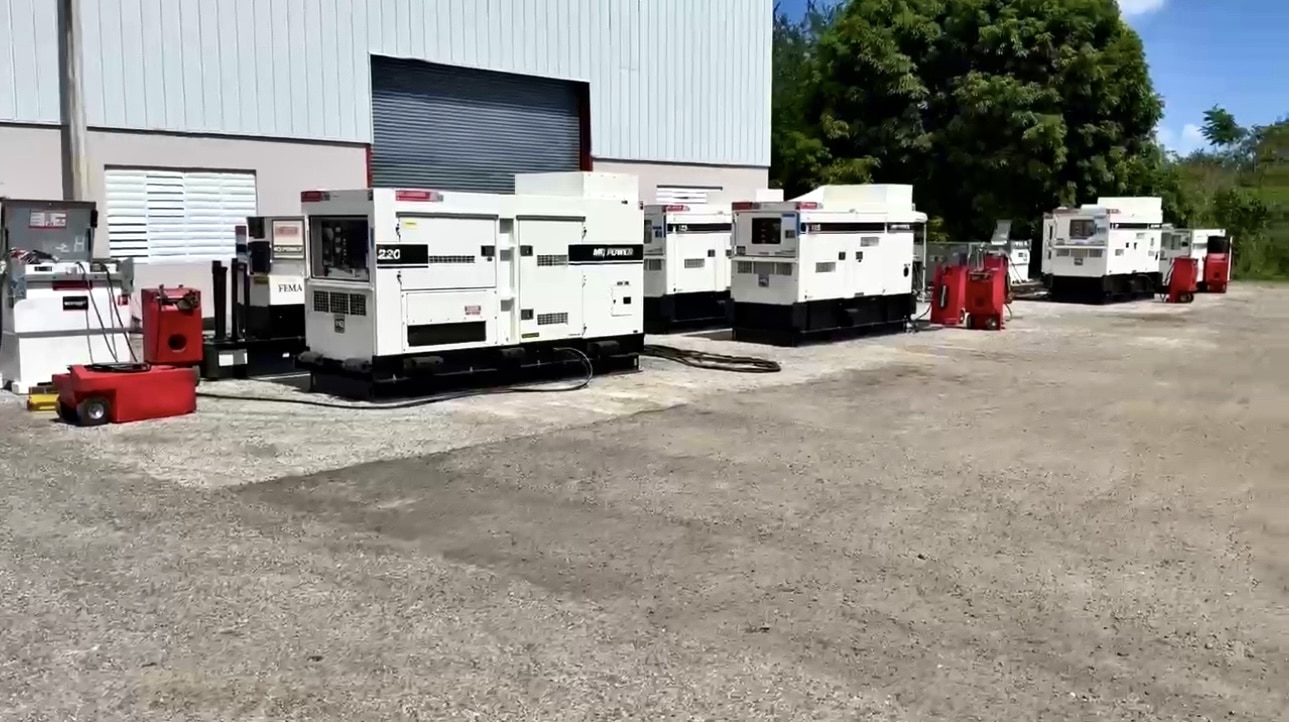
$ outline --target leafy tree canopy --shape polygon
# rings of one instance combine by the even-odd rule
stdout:
[[[772,173],[791,195],[818,184],[873,181],[916,184],[920,209],[941,218],[950,237],[985,238],[998,217],[1036,223],[1044,210],[1101,195],[1161,192],[1178,184],[1153,136],[1163,109],[1150,81],[1140,39],[1121,19],[1115,0],[851,0],[828,11],[813,8],[802,24],[780,19],[776,27],[775,152]]]

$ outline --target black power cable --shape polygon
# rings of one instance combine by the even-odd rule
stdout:
[[[701,369],[739,373],[763,374],[780,372],[782,368],[778,362],[762,358],[721,354],[654,344],[644,345],[641,353],[645,356],[662,359]]]

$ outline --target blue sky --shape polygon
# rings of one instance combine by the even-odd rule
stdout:
[[[1122,12],[1143,38],[1156,89],[1164,98],[1167,112],[1159,131],[1160,138],[1169,148],[1183,153],[1205,145],[1198,132],[1204,111],[1216,104],[1232,112],[1240,123],[1247,126],[1271,122],[1289,114],[1289,96],[1285,92],[1284,78],[1289,77],[1289,44],[1284,41],[1289,22],[1289,1],[1271,0],[1120,0]]]
[[[1289,114],[1289,94],[1284,90],[1289,73],[1289,2],[1282,0],[1119,0],[1124,17],[1142,35],[1157,92],[1164,97],[1167,112],[1158,132],[1162,142],[1172,150],[1185,153],[1205,145],[1199,131],[1204,111],[1216,104],[1230,110],[1242,125],[1263,124]],[[799,16],[806,5],[806,0],[778,0],[785,12]]]

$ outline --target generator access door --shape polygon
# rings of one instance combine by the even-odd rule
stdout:
[[[729,287],[729,257],[731,221],[717,214],[678,214],[668,218],[666,230],[672,249],[670,261],[674,266],[673,287],[669,289],[669,293],[687,293],[723,291]]]
[[[583,242],[586,221],[582,218],[542,217],[520,217],[515,218],[515,242],[518,246],[519,264],[518,295],[520,319],[520,342],[534,342],[581,336],[583,331],[582,294],[582,278],[578,268],[569,266],[569,246]]]
[[[377,268],[398,269],[402,278],[401,285],[405,289],[491,289],[497,286],[497,266],[496,255],[498,220],[496,216],[442,216],[415,214],[399,214],[397,221],[397,244],[382,244],[377,249]]]

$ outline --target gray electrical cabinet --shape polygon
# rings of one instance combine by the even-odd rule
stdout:
[[[32,251],[46,255],[56,260],[72,262],[91,260],[93,253],[93,236],[97,221],[96,203],[83,201],[59,201],[0,198],[0,246],[6,256],[13,250]]]

